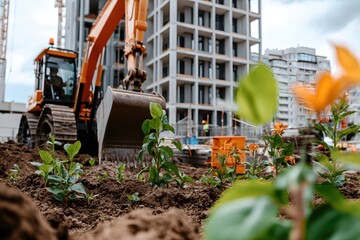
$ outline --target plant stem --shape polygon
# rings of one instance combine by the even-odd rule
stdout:
[[[304,240],[305,238],[306,221],[305,214],[305,208],[303,199],[304,197],[304,192],[306,188],[307,184],[306,182],[302,182],[292,193],[292,194],[294,202],[294,206],[295,212],[293,217],[294,219],[294,223],[293,228],[290,234],[290,240]]]

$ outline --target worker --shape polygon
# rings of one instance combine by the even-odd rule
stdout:
[[[204,136],[208,136],[209,134],[208,135],[209,131],[209,126],[207,121],[206,120],[202,120],[203,128],[203,134]]]
[[[47,84],[49,87],[47,91],[48,93],[47,96],[49,96],[53,95],[53,98],[57,97],[58,98],[63,99],[64,97],[64,91],[63,87],[67,85],[65,83],[64,85],[63,79],[59,76],[57,75],[58,71],[59,70],[55,67],[51,67],[50,70],[50,80],[47,81]],[[50,91],[49,93],[48,91]]]

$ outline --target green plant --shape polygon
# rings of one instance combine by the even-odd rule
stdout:
[[[90,158],[88,162],[89,162],[90,166],[93,167],[94,166],[96,161],[94,160],[96,159]]]
[[[101,173],[97,176],[97,179],[101,181],[107,179],[109,177],[109,173],[106,171],[105,171]]]
[[[123,182],[125,179],[125,164],[122,163],[118,165],[117,169],[118,171],[117,175],[117,179],[119,182]]]
[[[127,195],[128,200],[132,203],[137,202],[139,202],[141,200],[139,196],[139,194],[140,193],[136,192],[135,193],[131,195]]]
[[[87,193],[86,194],[84,198],[87,205],[89,206],[94,198],[99,196],[99,194]]]
[[[20,174],[20,167],[16,164],[14,164],[12,169],[10,169],[10,173],[8,174],[10,182],[13,183],[17,182],[18,178],[19,180]]]
[[[331,105],[331,111],[333,118],[331,122],[329,123],[322,121],[317,122],[313,121],[315,129],[316,129],[324,133],[331,140],[332,144],[324,141],[319,141],[319,145],[320,144],[325,147],[326,152],[330,152],[339,151],[339,143],[342,139],[346,139],[349,134],[354,134],[360,130],[360,125],[353,124],[347,127],[341,128],[341,123],[346,120],[344,119],[356,111],[349,111],[349,105],[347,102],[346,97],[342,97]],[[341,186],[345,183],[345,178],[343,174],[345,169],[340,159],[335,157],[328,154],[318,153],[316,156],[316,160],[318,160],[313,163],[317,166],[318,173],[325,181],[330,183],[336,186]]]
[[[287,125],[284,125],[284,124],[280,122],[274,125],[274,130],[272,134],[268,136],[264,136],[264,139],[267,144],[268,148],[268,153],[272,161],[268,161],[268,165],[272,167],[276,176],[285,168],[289,165],[287,159],[288,158],[292,156],[294,152],[294,144],[290,142],[288,143],[283,141],[282,135],[285,129],[287,129]]]
[[[164,145],[165,139],[162,135],[164,132],[169,131],[175,133],[174,128],[168,123],[168,119],[165,112],[159,104],[151,102],[149,108],[152,119],[146,119],[142,125],[142,129],[145,135],[142,147],[137,157],[138,161],[142,164],[142,160],[145,153],[147,153],[151,158],[151,164],[148,166],[143,168],[136,176],[140,179],[143,173],[148,172],[149,176],[148,180],[152,186],[162,186],[167,185],[171,182],[176,181],[178,185],[183,186],[185,181],[190,179],[183,174],[181,174],[178,168],[174,163],[170,161],[173,156],[173,150],[168,146]],[[177,140],[169,139],[174,146],[181,151],[182,147],[180,142]]]
[[[257,151],[259,147],[257,144],[252,144],[254,143],[250,144],[248,148],[245,149],[249,154],[252,158],[249,162],[245,162],[242,164],[246,165],[246,169],[243,178],[254,179],[260,178],[260,176],[263,172],[266,166],[267,166],[267,162],[266,162],[262,160],[262,156],[258,156],[257,153]]]
[[[49,185],[46,189],[54,195],[55,199],[64,202],[67,206],[69,201],[78,198],[85,198],[86,194],[85,188],[81,182],[79,182],[80,175],[83,173],[82,165],[80,163],[74,162],[74,157],[79,151],[81,147],[81,141],[77,141],[73,144],[65,144],[64,149],[68,155],[68,159],[60,162],[60,171],[53,175],[48,175]]]
[[[201,179],[200,177],[200,182],[204,184],[207,184],[214,187],[221,187],[220,180],[217,176],[213,174],[213,170],[211,167],[208,172],[206,173],[210,175],[209,177],[205,175],[202,175]]]
[[[54,173],[59,174],[61,170],[60,167],[60,162],[56,155],[56,152],[55,147],[57,146],[61,146],[61,143],[55,140],[54,136],[50,133],[49,135],[49,139],[46,144],[46,149],[48,150],[39,150],[39,155],[42,161],[42,163],[36,162],[31,162],[31,164],[39,168],[35,172],[35,174],[42,176],[44,183],[44,185],[45,189],[48,183],[48,177],[49,175]]]

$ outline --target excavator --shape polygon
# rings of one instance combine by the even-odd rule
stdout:
[[[99,153],[99,161],[107,155],[130,152],[141,147],[143,136],[141,125],[144,120],[151,117],[149,111],[149,102],[155,102],[165,108],[166,104],[164,98],[156,93],[145,93],[142,89],[142,85],[146,78],[146,73],[142,68],[142,61],[146,48],[143,42],[145,32],[147,28],[147,14],[148,0],[108,0],[101,12],[95,21],[88,36],[80,73],[78,77],[76,64],[78,55],[74,51],[58,48],[51,45],[40,52],[34,60],[35,68],[35,92],[29,99],[26,113],[22,115],[16,140],[32,148],[40,146],[46,142],[51,132],[56,140],[65,143],[70,143],[80,139],[84,152],[92,154]],[[103,50],[114,30],[125,15],[125,30],[126,36],[125,41],[124,54],[127,60],[127,74],[118,88],[107,87],[106,95],[101,98],[102,82],[102,68]],[[53,80],[53,74],[57,75],[57,85]]]

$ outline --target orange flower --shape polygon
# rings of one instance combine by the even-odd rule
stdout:
[[[253,143],[249,144],[248,148],[249,146],[249,150],[254,151],[255,151],[260,147],[256,144]]]
[[[335,46],[338,61],[343,70],[342,76],[337,79],[332,77],[329,73],[325,73],[320,75],[317,80],[315,88],[309,85],[295,85],[292,89],[295,96],[301,103],[318,114],[323,111],[324,111],[326,107],[332,103],[345,91],[350,87],[354,85],[360,84],[360,63],[351,52],[347,49],[343,47],[339,46]]]
[[[360,82],[360,64],[358,60],[356,58],[347,48],[337,45],[335,46],[336,50],[337,56],[338,61],[344,72],[344,76],[349,84],[359,84]]]
[[[274,127],[274,136],[276,132],[277,133],[280,135],[282,135],[285,129],[286,130],[288,127],[288,125],[281,123],[283,122],[279,122],[275,124]]]
[[[343,79],[339,80],[334,79],[329,73],[323,73],[318,77],[316,84],[315,89],[307,85],[295,85],[292,90],[296,98],[303,104],[310,109],[314,111],[319,114],[321,112],[329,105],[336,100],[341,93],[346,89],[347,83]]]
[[[292,156],[286,156],[285,159],[285,161],[289,162],[290,164],[295,165],[296,163],[296,161],[294,157]]]

